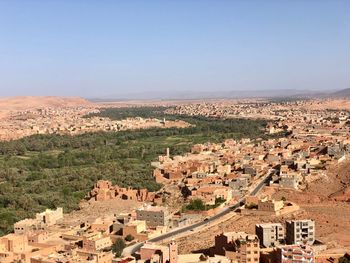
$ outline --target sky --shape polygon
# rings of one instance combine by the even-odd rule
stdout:
[[[234,91],[287,89],[308,90],[332,90],[350,88],[350,1],[330,0],[240,0],[158,0],[29,0],[0,0],[0,96],[35,95],[78,96],[93,98],[102,97],[107,98],[128,96],[134,94]]]

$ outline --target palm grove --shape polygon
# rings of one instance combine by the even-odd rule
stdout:
[[[15,222],[26,217],[30,217],[46,208],[55,208],[61,205],[66,212],[76,209],[80,201],[91,188],[96,181],[102,179],[110,180],[121,187],[146,188],[151,191],[157,191],[162,186],[155,182],[152,176],[152,168],[150,164],[169,147],[172,154],[182,154],[190,149],[192,144],[208,142],[220,142],[227,138],[237,138],[248,137],[253,138],[264,137],[263,129],[267,122],[262,120],[229,119],[225,120],[200,117],[180,116],[168,116],[163,113],[165,108],[155,108],[145,107],[136,108],[106,109],[97,115],[117,119],[136,116],[181,119],[194,125],[188,128],[180,129],[175,128],[139,130],[118,132],[107,132],[89,133],[76,136],[60,135],[36,135],[13,141],[0,143],[0,235],[10,232]]]

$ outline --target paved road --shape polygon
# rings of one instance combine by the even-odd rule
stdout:
[[[241,198],[237,203],[226,208],[217,214],[202,221],[182,228],[174,230],[156,237],[154,238],[149,239],[148,242],[158,242],[172,237],[185,232],[188,231],[194,230],[194,229],[216,220],[221,217],[235,210],[241,206],[245,203],[245,198]],[[250,195],[256,195],[271,178],[271,175],[269,175],[260,182],[250,193]],[[133,246],[129,247],[124,250],[123,254],[133,254],[137,252],[143,245],[143,243],[138,243]]]

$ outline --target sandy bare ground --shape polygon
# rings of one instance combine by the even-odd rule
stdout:
[[[330,99],[326,100],[319,100],[311,101],[307,107],[307,109],[314,110],[323,110],[327,109],[340,110],[350,110],[350,100],[348,99]]]
[[[0,98],[0,110],[5,112],[10,111],[21,111],[38,108],[44,108],[48,107],[52,108],[65,107],[70,107],[87,106],[92,105],[92,103],[82,98],[78,97],[67,97],[45,96],[20,96],[16,97],[12,97]]]
[[[130,213],[132,210],[141,206],[141,203],[131,200],[124,200],[114,199],[116,200],[100,201],[93,201],[85,202],[81,204],[81,209],[77,210],[65,215],[64,218],[63,224],[69,226],[74,226],[78,225],[83,222],[90,222],[88,223],[94,222],[97,218],[106,217],[104,218],[112,217],[121,213]]]

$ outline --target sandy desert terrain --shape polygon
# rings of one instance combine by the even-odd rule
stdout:
[[[42,108],[49,107],[51,108],[66,107],[91,106],[93,104],[87,100],[80,97],[67,97],[45,96],[17,96],[19,97],[14,97],[0,98],[0,111],[21,111],[38,108]]]

